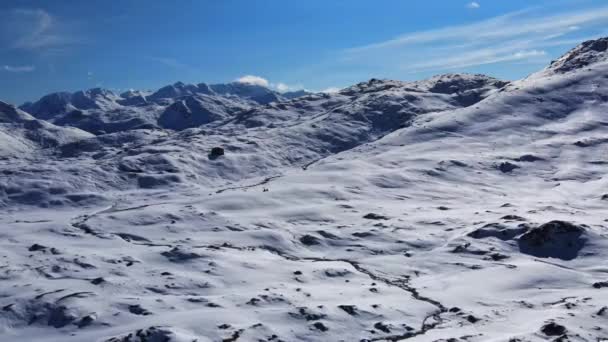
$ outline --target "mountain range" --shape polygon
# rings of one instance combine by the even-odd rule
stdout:
[[[541,70],[521,80],[505,81],[483,75],[447,74],[413,82],[373,79],[330,93],[280,93],[261,86],[236,82],[212,85],[175,83],[153,92],[133,90],[120,94],[103,89],[51,94],[17,107],[0,101],[0,200],[3,246],[0,252],[0,340],[49,341],[427,341],[598,341],[608,338],[608,279],[605,261],[608,256],[608,37],[582,43]]]

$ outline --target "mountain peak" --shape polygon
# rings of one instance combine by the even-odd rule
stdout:
[[[552,70],[558,73],[564,73],[583,68],[596,63],[608,61],[608,36],[600,39],[585,41],[558,59],[552,62],[548,68],[548,70]]]

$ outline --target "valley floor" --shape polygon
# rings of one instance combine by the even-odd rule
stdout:
[[[355,167],[349,163],[322,163],[307,170],[290,171],[265,183],[252,180],[235,187],[220,189],[115,193],[107,206],[56,210],[13,210],[0,218],[2,227],[0,315],[2,341],[360,341],[536,341],[557,338],[574,341],[597,341],[608,337],[608,275],[605,226],[606,211],[584,197],[562,199],[577,188],[577,182],[540,184],[524,177],[513,176],[511,183],[493,184],[492,173],[464,178],[461,186],[454,186],[448,178],[475,172],[463,171],[465,162],[444,161],[436,174],[413,178],[423,170],[400,172],[375,171],[372,167]],[[571,222],[583,232],[565,233],[562,226],[546,232],[545,240],[529,249],[514,237],[557,219],[563,226]],[[478,187],[466,187],[467,181],[476,182]]]

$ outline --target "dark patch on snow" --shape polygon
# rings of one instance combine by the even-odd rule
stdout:
[[[514,215],[506,215],[500,218],[503,220],[510,221],[526,221],[526,219],[520,216]]]
[[[128,308],[129,312],[136,315],[141,315],[145,316],[153,314],[151,312],[145,309],[138,304],[134,305],[129,305]]]
[[[169,251],[162,252],[161,255],[165,256],[167,258],[172,262],[181,263],[179,262],[184,262],[200,258],[202,258],[202,256],[196,253],[188,251],[183,250],[181,247],[175,247]]]
[[[224,149],[221,147],[213,147],[210,152],[209,151],[208,157],[210,160],[214,160],[224,155],[225,153]]]
[[[303,236],[299,239],[301,243],[307,246],[317,245],[321,244],[321,240],[315,236],[309,235],[308,234]]]
[[[321,322],[316,322],[312,325],[314,328],[315,329],[324,332],[328,331],[329,329],[328,327]]]
[[[503,162],[497,165],[497,169],[501,171],[503,173],[510,173],[519,168],[521,167],[517,165],[509,162]]]
[[[542,161],[545,159],[534,155],[528,154],[524,155],[523,155],[513,160],[523,162],[531,162]]]
[[[356,306],[352,305],[339,305],[338,308],[339,308],[347,313],[352,316],[354,316],[358,315],[357,309]]]
[[[565,327],[554,322],[551,322],[546,324],[541,327],[541,332],[547,336],[560,336],[566,333],[568,331]]]
[[[387,220],[390,219],[386,216],[381,215],[379,214],[373,213],[369,213],[362,217],[365,219],[374,220]]]
[[[564,260],[571,260],[577,257],[579,252],[587,242],[584,236],[585,230],[583,226],[576,225],[572,223],[563,221],[551,221],[528,231],[520,237],[518,241],[520,252],[542,258],[558,258]]]

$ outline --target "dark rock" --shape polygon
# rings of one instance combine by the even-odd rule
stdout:
[[[585,229],[581,226],[563,221],[551,221],[528,231],[520,237],[518,243],[520,252],[542,258],[550,257],[557,258],[564,260],[571,260],[575,258],[586,243],[586,238],[584,237]]]
[[[608,281],[604,281],[602,282],[597,282],[592,285],[594,289],[599,289],[608,287]]]
[[[245,303],[249,305],[254,305],[254,306],[261,302],[261,299],[257,298],[252,298],[247,302]]]
[[[330,329],[322,323],[320,322],[315,322],[313,325],[313,327],[317,330],[324,332],[328,331]]]
[[[224,149],[220,147],[213,147],[208,155],[208,158],[212,160],[219,158],[219,157],[224,155],[225,153]]]
[[[390,333],[391,331],[388,325],[385,324],[381,322],[378,322],[374,324],[374,328],[381,331],[385,333]]]
[[[345,269],[340,270],[338,269],[328,269],[323,273],[327,276],[332,278],[337,277],[344,277],[352,273],[349,270]]]
[[[176,263],[188,261],[199,258],[203,257],[202,256],[196,253],[182,250],[180,247],[175,247],[169,251],[163,252],[160,254],[166,257],[172,262],[176,262]]]
[[[559,336],[565,334],[567,330],[565,327],[554,322],[551,322],[546,324],[541,328],[541,332],[546,335],[549,336]]]
[[[128,308],[129,312],[136,315],[145,315],[143,316],[151,315],[151,312],[150,312],[142,307],[138,304],[136,305],[129,305]]]
[[[28,248],[28,251],[41,251],[46,249],[48,247],[35,243],[37,244],[34,244]]]
[[[315,245],[319,245],[321,243],[320,239],[314,236],[308,234],[303,236],[299,239],[301,243],[307,246]]]
[[[97,318],[95,314],[91,314],[81,318],[76,324],[78,327],[79,328],[83,328],[92,324]]]
[[[369,213],[364,216],[363,217],[363,218],[373,220],[388,220],[389,218],[385,216],[373,213]]]
[[[352,233],[352,237],[353,236],[360,238],[364,238],[372,236],[374,236],[374,234],[370,232],[354,232],[356,233]]]
[[[524,155],[523,155],[518,158],[514,159],[515,161],[524,162],[532,162],[541,161],[545,160],[543,158],[528,154]]]
[[[499,253],[493,253],[489,255],[488,258],[493,261],[500,261],[510,258],[508,257],[510,256]]]
[[[468,322],[473,323],[473,324],[479,321],[480,321],[480,319],[472,315],[468,315],[466,318]]]
[[[173,341],[176,335],[170,330],[166,328],[162,327],[150,327],[143,329],[138,329],[138,330],[119,337],[113,337],[103,341],[108,342],[166,342]],[[224,340],[227,341],[236,341],[234,340]]]
[[[311,312],[308,308],[304,307],[299,307],[297,313],[290,312],[289,314],[293,317],[299,319],[304,319],[307,321],[317,321],[323,319],[327,317],[327,315],[320,313]]]
[[[502,162],[496,167],[503,173],[510,173],[516,169],[521,168],[517,165],[509,162]]]
[[[526,219],[522,217],[515,215],[506,215],[501,218],[502,220],[515,221],[526,221]]]
[[[107,282],[106,281],[104,278],[100,277],[93,279],[91,281],[92,284],[97,285]]]
[[[347,313],[352,316],[358,315],[356,306],[352,305],[339,305],[338,308],[339,308]]]

